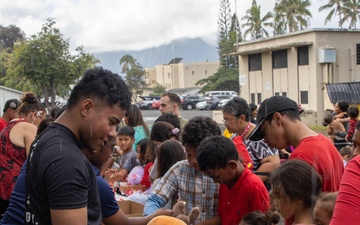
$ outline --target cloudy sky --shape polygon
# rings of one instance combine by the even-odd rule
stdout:
[[[0,7],[0,24],[4,26],[14,24],[20,27],[27,36],[38,33],[47,18],[55,18],[56,25],[70,42],[72,47],[83,45],[87,51],[138,50],[168,43],[175,39],[189,37],[202,37],[215,46],[216,41],[217,23],[220,0],[31,0],[1,0]],[[319,13],[318,8],[329,0],[312,0],[311,10],[313,17],[311,21],[311,27],[315,28],[324,27],[324,19],[328,12]],[[237,12],[239,18],[243,17],[246,11],[251,5],[251,0],[237,0]],[[262,15],[273,9],[275,0],[257,0],[258,5],[261,5]],[[337,21],[332,21],[326,27],[337,28]],[[232,7],[232,12],[235,12],[235,0],[230,0]]]

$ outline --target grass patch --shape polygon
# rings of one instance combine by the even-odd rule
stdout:
[[[309,128],[318,133],[322,133],[323,134],[327,133],[327,127],[323,126],[309,126]]]

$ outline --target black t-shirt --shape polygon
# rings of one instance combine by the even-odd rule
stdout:
[[[48,127],[34,143],[31,148],[31,152],[28,167],[26,173],[27,200],[26,207],[26,224],[51,224],[51,220],[50,209],[58,209],[56,210],[82,208],[87,206],[88,214],[88,224],[101,224],[102,218],[96,177],[93,171],[90,163],[85,156],[79,149],[80,143],[72,132],[66,127],[60,124],[54,123]]]

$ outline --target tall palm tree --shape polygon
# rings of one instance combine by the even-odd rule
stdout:
[[[136,64],[136,60],[131,55],[127,54],[125,55],[120,59],[120,63],[119,63],[122,68],[121,73],[126,73],[131,70],[132,67]]]
[[[282,0],[277,4],[275,6],[275,12],[279,15],[285,20],[285,24],[289,31],[290,32],[294,32],[300,30],[306,29],[309,25],[309,20],[312,16],[312,15],[308,8],[309,8],[311,4],[309,0]]]
[[[356,24],[359,18],[360,21],[360,0],[348,0],[343,2],[342,12],[344,17],[341,19],[340,23],[342,24],[346,21],[350,22],[349,23],[349,29],[351,28],[355,28],[356,30]]]
[[[319,8],[319,12],[322,12],[320,11],[331,9],[329,13],[325,19],[324,24],[325,24],[330,21],[332,17],[337,16],[339,17],[339,25],[341,29],[342,27],[343,22],[342,17],[342,4],[344,0],[329,0],[329,2],[328,3],[324,5]]]
[[[246,15],[242,18],[243,21],[247,21],[242,25],[242,28],[248,27],[248,28],[244,33],[244,37],[245,37],[250,34],[251,35],[251,39],[254,40],[270,36],[264,27],[272,27],[273,23],[268,21],[273,18],[272,12],[268,12],[265,16],[261,18],[261,6],[256,4],[256,0],[253,0],[251,8],[246,11]]]

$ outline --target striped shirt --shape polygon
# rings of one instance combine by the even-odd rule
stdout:
[[[144,213],[145,216],[150,214],[162,207],[171,199],[173,195],[178,194],[180,199],[186,202],[184,213],[188,215],[193,207],[199,207],[201,213],[195,223],[199,223],[211,218],[216,215],[218,202],[218,196],[219,184],[214,183],[212,179],[201,172],[195,172],[194,168],[189,163],[186,159],[173,165],[160,181],[158,185],[154,188],[145,204]]]

